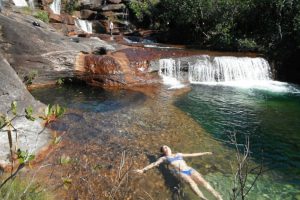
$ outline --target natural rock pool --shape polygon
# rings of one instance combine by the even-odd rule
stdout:
[[[222,86],[194,85],[189,92],[178,95],[178,91],[160,87],[153,89],[145,88],[145,92],[152,95],[148,96],[141,93],[128,90],[107,91],[97,88],[77,86],[65,86],[54,88],[37,89],[31,92],[36,98],[47,104],[59,103],[69,109],[63,118],[52,124],[51,128],[62,135],[62,142],[55,146],[40,165],[50,164],[52,167],[46,167],[38,171],[38,180],[47,185],[47,189],[54,192],[58,195],[70,198],[93,199],[176,199],[197,199],[188,187],[183,187],[183,193],[178,194],[178,181],[169,173],[164,166],[149,171],[143,175],[139,175],[129,172],[123,182],[124,171],[140,168],[155,160],[159,155],[159,147],[165,144],[180,152],[190,152],[213,151],[213,155],[190,159],[186,161],[201,173],[225,199],[229,199],[234,175],[232,168],[235,162],[235,151],[232,146],[224,142],[227,132],[236,131],[239,137],[246,133],[250,134],[252,158],[251,165],[255,165],[260,163],[261,148],[263,148],[264,166],[265,172],[261,175],[253,189],[249,194],[249,199],[299,199],[300,191],[299,174],[299,150],[300,98],[299,93],[281,93],[255,89],[239,89],[234,87]],[[62,164],[59,160],[69,156],[72,161],[68,164]],[[73,181],[67,188],[63,181],[67,177]],[[212,198],[208,193],[204,191],[208,198]],[[255,177],[249,174],[250,181]]]

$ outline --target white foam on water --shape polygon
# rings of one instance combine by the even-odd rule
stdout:
[[[300,89],[296,87],[291,84],[284,82],[268,80],[264,81],[238,81],[218,82],[191,82],[191,84],[196,84],[209,85],[216,86],[216,85],[233,87],[245,89],[255,89],[268,91],[272,92],[283,93],[300,93]]]
[[[175,78],[162,75],[163,81],[164,84],[170,87],[167,89],[178,89],[186,87],[187,86],[183,84]]]
[[[180,62],[177,62],[173,59],[162,59],[160,60],[159,61],[159,75],[162,77],[163,81],[164,84],[170,86],[169,89],[179,89],[185,87],[185,85],[181,83],[180,78],[181,80],[182,75],[180,74],[182,73],[180,69]]]
[[[125,37],[124,36],[123,40],[126,41],[126,42],[131,44],[132,43],[137,43],[139,42],[135,42]]]
[[[163,46],[153,45],[155,44],[151,45],[147,44],[149,45],[144,45],[144,47],[151,48],[157,48],[166,49],[170,49],[174,47]]]

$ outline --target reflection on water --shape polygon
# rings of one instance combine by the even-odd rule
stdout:
[[[68,108],[87,111],[92,112],[103,112],[115,110],[135,104],[143,101],[146,98],[143,94],[135,92],[123,90],[107,91],[103,89],[99,88],[89,87],[77,85],[75,86],[67,85],[62,87],[44,88],[33,90],[31,94],[41,101],[46,104],[59,104]]]
[[[109,199],[113,188],[118,184],[118,173],[122,152],[126,152],[125,168],[134,169],[143,167],[158,158],[160,146],[164,144],[169,145],[176,152],[197,152],[210,151],[214,152],[213,156],[206,156],[190,159],[186,159],[189,165],[196,169],[223,195],[224,199],[228,199],[232,188],[232,172],[231,165],[235,160],[233,149],[215,140],[210,135],[220,122],[229,123],[228,131],[237,119],[239,126],[246,126],[249,130],[256,125],[257,129],[263,129],[259,125],[267,113],[261,111],[259,116],[255,112],[263,110],[265,100],[273,97],[256,91],[246,92],[238,91],[234,92],[221,87],[217,89],[194,87],[190,93],[180,98],[176,102],[187,114],[173,105],[175,91],[158,88],[155,97],[147,98],[139,93],[125,90],[108,92],[97,88],[81,88],[69,86],[59,88],[51,88],[32,91],[35,97],[46,103],[59,103],[70,108],[64,117],[51,125],[54,130],[63,131],[63,142],[45,159],[44,163],[52,163],[51,170],[42,170],[38,176],[41,180],[45,180],[50,190],[69,199],[94,199],[95,195],[101,199]],[[117,193],[120,198],[124,194],[129,199],[176,199],[179,194],[183,200],[198,199],[184,183],[178,190],[178,180],[168,172],[166,164],[157,169],[153,169],[142,175],[131,173]],[[295,185],[290,185],[273,170],[263,176],[250,194],[249,199],[291,199],[296,197],[298,189]],[[63,155],[71,156],[72,164],[65,166],[58,165],[57,160]],[[61,186],[61,177],[67,176],[72,179],[72,187],[66,190]],[[247,118],[250,122],[246,122],[239,118],[235,119],[231,114],[220,116],[219,112],[231,111]],[[297,105],[296,101],[288,98],[285,102],[290,102],[292,112],[293,104]],[[212,199],[210,195],[201,187],[207,198]],[[225,102],[223,106],[217,107],[217,102]],[[199,126],[200,121],[208,132],[205,131]],[[202,118],[198,118],[198,113],[205,112]],[[268,101],[268,108],[272,108],[272,101]],[[241,100],[244,95],[252,98]],[[184,195],[180,192],[183,185]],[[269,138],[261,137],[262,141]],[[229,109],[226,105],[233,106]],[[214,136],[222,137],[222,134]],[[201,122],[205,119],[207,123]],[[208,123],[213,121],[215,124]]]
[[[273,177],[269,180],[262,179],[257,185],[256,193],[266,190],[273,193],[271,194],[266,193],[266,199],[291,199],[297,192],[299,196],[300,178],[300,136],[299,132],[300,128],[300,95],[296,93],[276,93],[254,89],[245,89],[230,87],[219,85],[199,85],[193,87],[190,93],[176,101],[176,105],[180,108],[188,113],[204,127],[206,131],[213,135],[216,138],[228,140],[228,135],[232,132],[236,132],[240,143],[243,142],[242,136],[246,134],[250,135],[252,156],[259,162],[261,158],[261,150],[263,150],[264,165],[268,167]],[[281,194],[283,190],[286,190],[284,195]]]

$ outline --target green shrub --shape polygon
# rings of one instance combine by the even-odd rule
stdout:
[[[79,4],[78,0],[67,0],[63,3],[65,3],[65,7],[64,8],[65,12],[72,15],[74,11],[79,10]]]
[[[244,39],[238,39],[237,41],[238,49],[245,50],[256,50],[258,49],[258,45],[257,44],[253,39],[246,38]]]
[[[152,18],[154,17],[155,13],[155,9],[156,5],[160,2],[157,0],[141,1],[135,0],[131,0],[133,1],[130,1],[129,7],[132,11],[134,14],[134,15],[139,22],[141,22],[143,21],[145,17]]]
[[[52,195],[46,192],[42,186],[36,183],[29,185],[30,183],[19,178],[17,178],[12,181],[9,182],[3,186],[0,190],[0,199],[15,200],[19,199],[24,200],[52,200],[54,199]],[[27,186],[29,188],[26,190]]]
[[[39,12],[38,10],[34,16],[36,18],[46,23],[49,23],[49,17],[47,12],[45,11],[40,10]]]

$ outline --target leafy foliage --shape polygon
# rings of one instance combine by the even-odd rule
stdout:
[[[16,115],[17,113],[17,109],[16,111],[17,107],[17,102],[15,101],[14,100],[11,104],[11,109],[13,114]]]
[[[29,121],[33,121],[36,119],[31,115],[33,114],[33,110],[31,106],[25,109],[26,116],[25,114],[26,119],[31,120]]]
[[[35,156],[35,155],[28,152],[28,150],[24,151],[23,151],[19,149],[17,153],[19,164],[25,164],[33,160],[34,160]]]
[[[70,163],[72,162],[70,161],[72,161],[70,157],[65,155],[63,155],[59,158],[61,159],[59,160],[61,165],[66,165]]]
[[[263,53],[269,57],[274,63],[278,67],[277,71],[281,80],[286,78],[281,75],[287,72],[293,77],[293,81],[300,83],[300,71],[298,67],[300,64],[297,58],[300,52],[300,0],[232,0],[187,0],[183,1],[171,0],[161,0],[154,4],[149,1],[141,1],[135,0],[130,3],[131,8],[137,19],[144,25],[149,21],[159,26],[153,26],[164,32],[166,37],[162,37],[162,39],[172,42],[196,45],[202,48],[218,50],[251,51],[258,51]]]
[[[37,77],[38,72],[34,70],[35,71],[31,71],[28,75],[24,76],[23,81],[25,84],[26,85],[28,86],[32,84],[34,79],[35,79],[36,75]]]
[[[156,7],[159,2],[159,0],[141,0],[143,1],[137,0],[131,0],[129,6],[130,10],[132,11],[137,21],[142,24],[146,22],[146,24],[151,25],[152,22],[154,17],[156,16],[156,11],[157,11]]]
[[[63,185],[65,189],[69,189],[72,183],[72,179],[69,177],[62,177],[61,180],[62,178]]]
[[[79,6],[79,1],[77,0],[67,0],[63,3],[65,3],[65,9],[64,7],[65,12],[69,14],[74,14],[72,13],[76,10],[78,10]]]
[[[63,115],[65,111],[65,109],[59,105],[57,104],[55,105],[49,105],[45,108],[44,115],[45,116],[41,116],[39,117],[46,121],[46,125],[47,124],[57,119]]]
[[[30,185],[29,184],[26,180],[18,178],[17,178],[15,179],[14,179],[3,187],[0,191],[0,199],[4,199],[13,200],[17,199],[26,200],[52,200],[55,198],[54,197],[44,190],[44,188],[40,185],[36,183],[34,183]]]
[[[57,85],[63,85],[64,83],[64,79],[63,78],[59,78],[56,82]]]
[[[39,12],[38,10],[34,16],[35,18],[39,19],[44,22],[47,23],[49,23],[49,17],[47,12],[45,11],[39,10]]]

